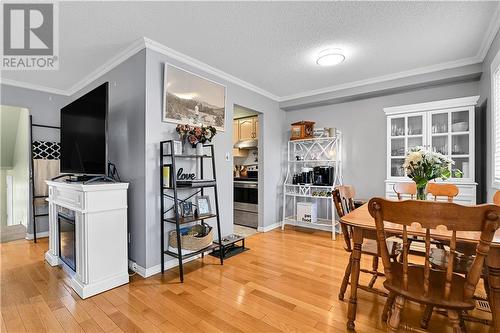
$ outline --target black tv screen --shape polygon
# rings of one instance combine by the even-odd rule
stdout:
[[[66,173],[86,175],[106,175],[107,163],[107,124],[108,102],[108,83],[105,83],[74,101],[61,109],[61,146],[60,169],[61,173]]]

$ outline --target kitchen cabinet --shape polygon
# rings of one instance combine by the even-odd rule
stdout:
[[[256,129],[258,122],[258,118],[256,117],[251,117],[249,118],[243,118],[239,120],[239,130],[240,140],[248,140],[255,139],[257,138],[257,134]]]
[[[459,187],[459,194],[454,202],[466,204],[476,204],[475,159],[475,123],[475,106],[479,96],[468,97],[431,102],[385,108],[384,110],[387,116],[387,166],[386,197],[391,198],[396,197],[392,187],[397,182],[409,181],[402,166],[408,151],[413,147],[422,146],[445,155],[455,162],[451,167],[452,177],[443,182],[455,184]]]
[[[259,124],[257,116],[252,116],[233,120],[233,147],[238,141],[247,140],[257,140],[259,131],[258,128]],[[248,150],[242,149],[233,148],[233,156],[238,157],[244,157],[248,156]]]

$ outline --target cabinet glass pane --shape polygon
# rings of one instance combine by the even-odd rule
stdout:
[[[413,148],[418,146],[422,146],[423,144],[423,138],[421,137],[411,137],[413,138],[408,138],[408,150],[412,149]]]
[[[408,117],[408,127],[407,134],[410,135],[421,135],[423,132],[423,117],[421,116],[410,116],[412,117]]]
[[[453,112],[452,115],[452,124],[451,126],[452,132],[465,132],[469,130],[469,111],[460,111],[458,112]]]
[[[455,163],[452,167],[452,178],[469,178],[471,177],[470,172],[470,167],[469,158],[452,158]],[[462,172],[461,173],[456,171],[456,170],[460,170]]]
[[[404,170],[403,167],[404,159],[402,158],[395,158],[397,159],[391,158],[391,176],[394,177],[401,177],[405,176]]]
[[[467,134],[461,134],[459,135],[452,135],[452,155],[465,155],[469,154],[469,135]]]
[[[391,156],[404,156],[405,154],[405,139],[403,138],[398,138],[396,139],[391,139]]]
[[[448,113],[442,113],[438,114],[433,114],[432,117],[432,121],[431,130],[433,134],[436,133],[447,133],[448,131]]]
[[[405,118],[395,118],[391,119],[391,136],[404,136],[405,134]]]
[[[448,155],[449,154],[448,149],[448,136],[433,136],[432,139],[432,150],[436,152],[438,152],[444,155]]]

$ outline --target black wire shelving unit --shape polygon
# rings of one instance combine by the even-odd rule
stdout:
[[[161,272],[163,273],[165,269],[165,255],[177,258],[179,262],[179,273],[180,281],[184,282],[184,277],[183,260],[199,255],[203,258],[205,253],[217,250],[221,251],[221,246],[215,242],[204,248],[187,254],[182,254],[180,227],[184,224],[201,222],[203,225],[207,219],[216,219],[217,226],[218,240],[222,239],[221,234],[218,197],[216,178],[216,171],[214,149],[213,145],[203,145],[203,152],[209,149],[210,155],[202,154],[203,155],[190,154],[174,154],[174,140],[160,141],[160,192],[161,212],[160,216],[161,236]],[[181,217],[179,209],[179,204],[185,202],[198,195],[204,195],[207,188],[213,188],[215,205],[215,210],[213,214],[196,217]],[[212,178],[208,179],[202,183],[197,182],[187,185],[180,183],[177,179],[177,173],[176,160],[179,159],[195,161],[199,162],[200,168],[199,176],[198,180],[204,180],[204,165],[206,160],[211,160]],[[177,252],[170,251],[165,249],[165,223],[175,224],[177,239]],[[164,184],[163,169],[164,166],[170,166],[170,184]],[[167,208],[165,204],[165,200],[170,200],[173,204]],[[165,217],[165,215],[173,210],[173,217]],[[220,259],[221,266],[223,264],[223,257],[221,254]],[[185,190],[191,190],[191,193]]]

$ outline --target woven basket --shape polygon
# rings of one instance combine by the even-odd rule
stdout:
[[[206,236],[202,237],[196,237],[192,235],[181,235],[181,248],[185,250],[193,251],[197,251],[206,247],[212,244],[213,240],[213,227]],[[175,229],[169,232],[169,246],[177,248],[177,233]]]

